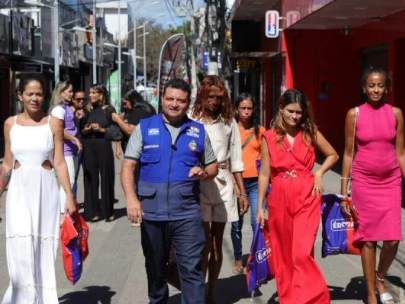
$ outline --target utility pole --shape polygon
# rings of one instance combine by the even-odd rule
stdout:
[[[53,29],[53,34],[54,54],[54,75],[55,87],[57,84],[60,80],[60,76],[59,55],[59,21],[58,4],[58,0],[54,0],[53,7],[53,18],[54,22]]]
[[[93,0],[93,19],[92,38],[92,54],[93,80],[93,84],[97,83],[97,64],[96,59],[97,49],[96,51],[97,46],[96,27],[96,0]]]
[[[133,71],[134,77],[134,90],[138,89],[137,88],[137,41],[136,30],[137,26],[135,13],[135,9],[134,8],[133,19],[134,17],[133,24],[133,30],[134,56],[133,63],[134,61],[134,67]]]
[[[194,48],[195,41],[192,41],[191,46],[191,84],[192,92],[191,97],[195,98],[197,94],[197,80],[196,69],[195,50],[195,46]],[[190,0],[190,5],[192,12],[191,18],[190,21],[190,30],[192,39],[195,40],[195,28],[194,9],[193,0]],[[187,36],[186,39],[187,41]]]
[[[147,98],[147,74],[146,57],[146,32],[145,27],[146,29],[146,23],[148,22],[145,22],[143,26],[143,44],[144,68],[144,99],[146,102]]]
[[[117,103],[120,104],[121,104],[121,71],[122,67],[121,62],[121,30],[120,32],[121,26],[120,28],[121,20],[120,21],[121,13],[121,8],[120,1],[118,1],[118,44],[118,99]]]

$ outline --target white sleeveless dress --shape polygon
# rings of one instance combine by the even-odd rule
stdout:
[[[25,126],[19,125],[15,116],[13,125],[10,131],[11,150],[13,158],[13,162],[18,161],[21,165],[18,169],[13,169],[6,200],[6,245],[7,261],[10,283],[3,300],[2,304],[49,304],[58,303],[55,273],[55,263],[59,239],[60,212],[59,193],[54,170],[47,170],[41,166],[47,160],[52,161],[54,147],[53,136],[49,124],[50,116],[46,125],[34,126]]]

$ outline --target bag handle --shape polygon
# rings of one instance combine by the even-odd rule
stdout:
[[[352,158],[351,162],[349,178],[347,188],[347,195],[350,199],[352,195],[352,169],[354,157],[355,143],[356,129],[357,121],[359,114],[359,108],[357,107],[355,107],[356,117],[355,115],[354,126],[354,131],[352,145]]]
[[[243,150],[249,143],[254,136],[255,134],[254,130],[253,132],[243,144],[241,148]]]

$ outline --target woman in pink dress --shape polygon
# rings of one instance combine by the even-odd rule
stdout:
[[[402,239],[401,226],[401,172],[405,177],[404,127],[402,111],[384,102],[391,83],[391,77],[381,68],[368,68],[363,73],[361,80],[363,92],[367,97],[367,102],[356,109],[350,109],[346,117],[345,128],[345,148],[342,172],[341,195],[347,195],[347,186],[351,174],[352,184],[352,196],[355,207],[358,212],[358,228],[355,234],[355,240],[362,242],[362,266],[367,285],[368,297],[367,304],[378,304],[375,292],[377,289],[382,304],[394,304],[393,298],[387,291],[384,281],[387,272],[397,252],[399,243]],[[378,241],[383,241],[379,263],[376,270],[376,246]],[[350,214],[348,203],[344,200],[341,204],[342,209],[345,213]],[[356,150],[353,155],[353,141],[355,141]]]

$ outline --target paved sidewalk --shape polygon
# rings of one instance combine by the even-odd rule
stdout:
[[[147,286],[143,255],[140,243],[140,229],[132,227],[126,218],[125,204],[123,192],[119,182],[120,162],[116,160],[116,192],[115,197],[120,200],[115,206],[116,214],[118,218],[114,223],[101,222],[93,224],[89,223],[91,232],[89,242],[90,254],[84,265],[84,272],[81,279],[76,286],[72,286],[67,280],[64,273],[59,252],[57,263],[57,278],[60,303],[69,304],[108,304],[148,304],[147,293]],[[365,283],[362,276],[360,257],[343,255],[330,257],[324,259],[320,258],[321,240],[319,231],[315,246],[316,258],[323,272],[331,293],[332,304],[362,304],[366,294]],[[247,293],[245,275],[236,276],[232,274],[233,254],[230,232],[230,225],[228,224],[224,239],[224,260],[218,287],[217,304],[246,303],[273,303],[276,289],[274,280],[261,287],[259,292],[252,297]],[[397,303],[405,303],[405,246],[402,242],[397,257],[389,272],[389,287]],[[5,251],[5,223],[1,223],[0,228],[0,301],[8,285],[8,278]],[[325,175],[325,183],[326,193],[335,193],[339,190],[340,180],[338,175],[332,172]],[[243,250],[246,255],[249,251],[252,234],[250,225],[245,224],[243,231]],[[182,302],[178,292],[171,287],[169,304],[174,304]],[[79,202],[83,202],[82,178],[79,188]],[[4,211],[5,195],[3,196],[0,214],[4,219]],[[402,213],[405,228],[405,209]]]

